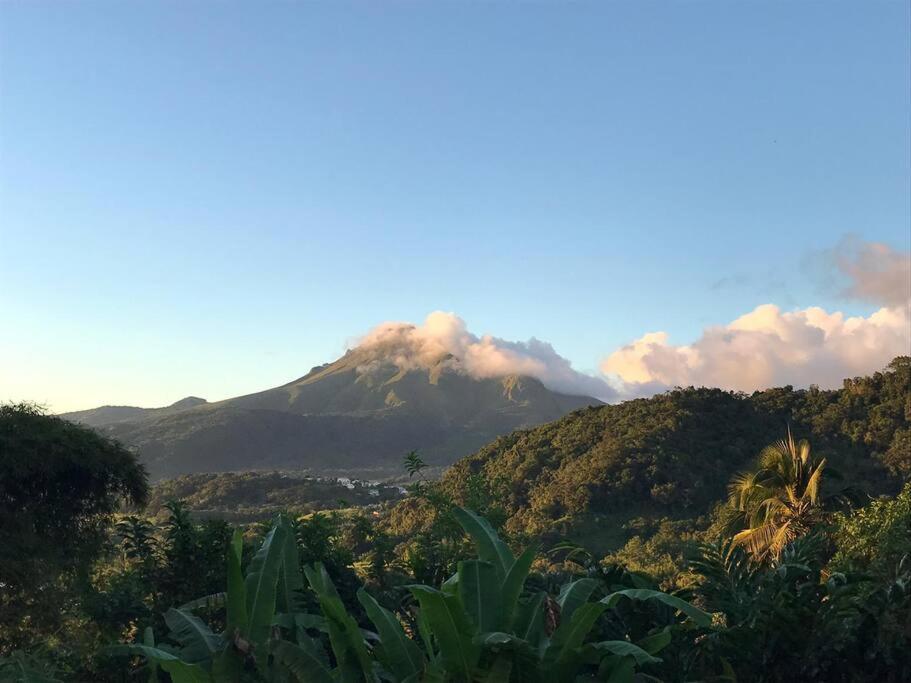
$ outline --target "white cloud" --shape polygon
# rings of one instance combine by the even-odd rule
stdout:
[[[786,311],[773,304],[762,305],[728,323],[706,328],[700,338],[688,345],[673,345],[667,332],[650,332],[609,354],[601,363],[601,378],[579,372],[548,343],[533,338],[525,342],[513,342],[488,335],[478,336],[469,332],[464,321],[454,313],[431,312],[422,325],[392,321],[377,326],[357,342],[358,348],[376,351],[377,357],[392,359],[401,368],[428,368],[445,361],[478,379],[516,374],[536,377],[549,388],[563,393],[592,396],[607,401],[651,395],[676,386],[708,386],[747,392],[781,385],[839,387],[844,378],[867,374],[885,367],[895,356],[911,354],[911,254],[896,252],[887,246],[846,237],[836,248],[823,253],[823,265],[844,282],[839,285],[844,296],[873,302],[881,307],[868,316],[846,317],[843,313],[815,307]]]
[[[399,322],[388,322],[380,324],[359,340],[356,345],[359,349],[375,351],[404,369],[432,367],[451,354],[454,366],[476,378],[500,377],[514,374],[537,378],[548,388],[562,393],[593,396],[602,400],[616,400],[616,392],[605,380],[576,371],[568,360],[557,353],[550,344],[533,338],[525,342],[509,341],[489,335],[477,336],[468,331],[466,322],[453,313],[439,311],[429,314],[422,325]]]
[[[672,345],[666,332],[649,333],[610,354],[601,364],[601,371],[624,382],[625,395],[647,395],[663,388],[693,385],[748,391],[789,384],[800,386],[815,384],[825,387],[840,387],[843,378],[865,374],[881,369],[896,356],[911,354],[911,254],[896,252],[884,244],[859,242],[856,238],[846,238],[834,249],[825,253],[827,266],[845,281],[842,296],[875,302],[882,307],[869,316],[848,317],[816,307],[786,312],[771,304],[762,305],[726,325],[707,328],[699,339],[688,345]]]
[[[670,344],[666,332],[650,333],[615,351],[602,362],[601,371],[621,378],[627,395],[647,395],[660,388],[695,385],[747,391],[789,384],[800,386],[815,384],[828,388],[840,386],[843,378],[869,373],[882,368],[897,355],[908,354],[911,347],[911,319],[908,307],[882,308],[868,317],[846,317],[840,312],[829,313],[817,307],[783,313],[776,305],[764,304],[726,325],[707,328],[697,342],[681,346]]]

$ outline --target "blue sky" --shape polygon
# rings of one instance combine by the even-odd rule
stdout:
[[[104,403],[165,404],[191,393],[214,400],[279,384],[339,355],[347,341],[384,320],[420,321],[433,310],[454,311],[474,331],[516,340],[543,338],[581,370],[595,371],[603,356],[647,332],[663,330],[681,344],[766,302],[788,309],[817,305],[866,316],[875,306],[840,299],[807,270],[807,261],[848,233],[904,251],[911,249],[911,174],[909,4],[905,2],[724,2],[431,2],[424,3],[4,2],[0,8],[0,399],[36,399],[59,411]]]

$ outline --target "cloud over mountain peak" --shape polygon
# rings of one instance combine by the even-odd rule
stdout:
[[[452,312],[434,311],[419,325],[402,322],[385,322],[378,325],[357,341],[355,348],[362,352],[377,352],[403,369],[430,368],[451,356],[452,365],[478,379],[515,375],[533,376],[552,390],[567,394],[592,396],[604,400],[616,400],[618,394],[604,379],[585,374],[573,369],[569,360],[559,355],[549,343],[533,338],[523,342],[510,341],[489,335],[478,336],[469,331],[464,320]]]

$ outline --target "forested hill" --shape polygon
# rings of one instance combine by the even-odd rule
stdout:
[[[506,529],[514,533],[604,539],[609,530],[633,518],[694,518],[709,512],[725,496],[731,476],[749,467],[763,447],[784,437],[789,427],[797,438],[808,438],[815,453],[828,457],[831,467],[868,492],[894,491],[911,473],[911,357],[898,357],[883,371],[868,377],[846,380],[841,390],[777,388],[748,395],[713,389],[680,389],[650,398],[581,410],[548,424],[502,437],[453,465],[443,478],[442,487],[457,500],[468,501],[484,496],[506,514]],[[401,531],[423,523],[406,502],[401,505],[392,524]]]

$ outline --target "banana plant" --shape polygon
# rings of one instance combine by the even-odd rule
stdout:
[[[302,603],[305,582],[300,570],[296,541],[288,520],[279,516],[244,574],[241,568],[242,535],[236,531],[227,554],[227,591],[169,610],[164,617],[176,646],[156,645],[149,629],[143,643],[114,647],[113,651],[145,657],[149,662],[149,682],[157,681],[158,670],[168,673],[173,683],[232,683],[246,679],[282,683],[444,683],[573,682],[581,672],[614,682],[632,681],[638,668],[661,661],[655,655],[672,640],[667,628],[635,643],[625,640],[590,641],[590,633],[602,614],[624,600],[657,601],[674,608],[698,626],[708,626],[712,617],[679,598],[652,590],[629,588],[592,601],[599,584],[589,577],[566,583],[555,598],[543,592],[528,594],[523,589],[537,550],[531,546],[516,558],[485,519],[468,510],[455,508],[454,515],[475,543],[478,558],[460,562],[456,573],[438,589],[422,585],[408,586],[418,605],[415,633],[407,633],[402,621],[361,588],[357,596],[376,632],[365,631],[349,613],[321,563],[305,567],[306,582],[319,604],[321,615],[305,614]],[[192,612],[196,607],[215,604],[225,606],[226,629],[216,634]]]
[[[523,596],[523,587],[536,552],[533,546],[516,558],[485,519],[468,510],[456,508],[453,514],[475,543],[479,559],[461,562],[455,575],[438,590],[424,586],[409,587],[420,605],[419,628],[428,656],[428,671],[444,673],[445,680],[462,681],[486,680],[491,683],[517,681],[557,683],[574,680],[583,667],[615,681],[631,680],[638,667],[661,661],[655,655],[670,642],[670,632],[659,632],[637,643],[621,640],[587,642],[593,627],[602,614],[624,599],[658,601],[674,608],[699,625],[706,626],[711,622],[711,616],[677,597],[651,590],[632,589],[615,592],[598,601],[590,601],[599,584],[593,579],[581,579],[565,584],[556,600],[542,593]]]
[[[169,638],[179,646],[156,645],[148,632],[143,643],[109,647],[111,654],[139,655],[150,662],[150,680],[154,680],[159,669],[168,673],[173,683],[207,683],[240,680],[243,671],[252,665],[265,680],[280,680],[284,671],[273,665],[276,660],[274,632],[280,625],[296,618],[304,622],[301,603],[303,583],[299,568],[296,542],[287,519],[279,515],[244,574],[241,565],[243,544],[242,531],[235,531],[227,552],[227,590],[168,610],[163,617],[170,631]],[[192,612],[196,607],[224,605],[226,629],[221,633],[216,633]]]
[[[623,600],[658,601],[674,608],[699,625],[708,625],[711,616],[676,597],[652,590],[632,589],[616,592],[596,602],[590,599],[600,584],[593,579],[580,579],[566,584],[555,600],[544,593],[523,596],[524,585],[537,550],[532,546],[516,558],[485,519],[468,510],[455,508],[454,515],[475,543],[478,558],[461,562],[456,573],[438,589],[422,585],[408,586],[418,603],[416,639],[408,636],[400,620],[362,589],[357,596],[376,630],[370,646],[343,606],[323,567],[317,564],[306,570],[308,580],[317,597],[327,624],[336,668],[318,664],[313,655],[282,643],[283,655],[294,655],[299,666],[286,659],[289,668],[303,672],[306,661],[312,666],[299,681],[322,683],[334,681],[390,681],[405,683],[440,681],[506,683],[510,681],[559,683],[573,681],[583,669],[613,682],[631,681],[638,668],[662,661],[654,656],[672,640],[668,628],[635,643],[624,640],[588,642],[588,637],[600,616]]]

